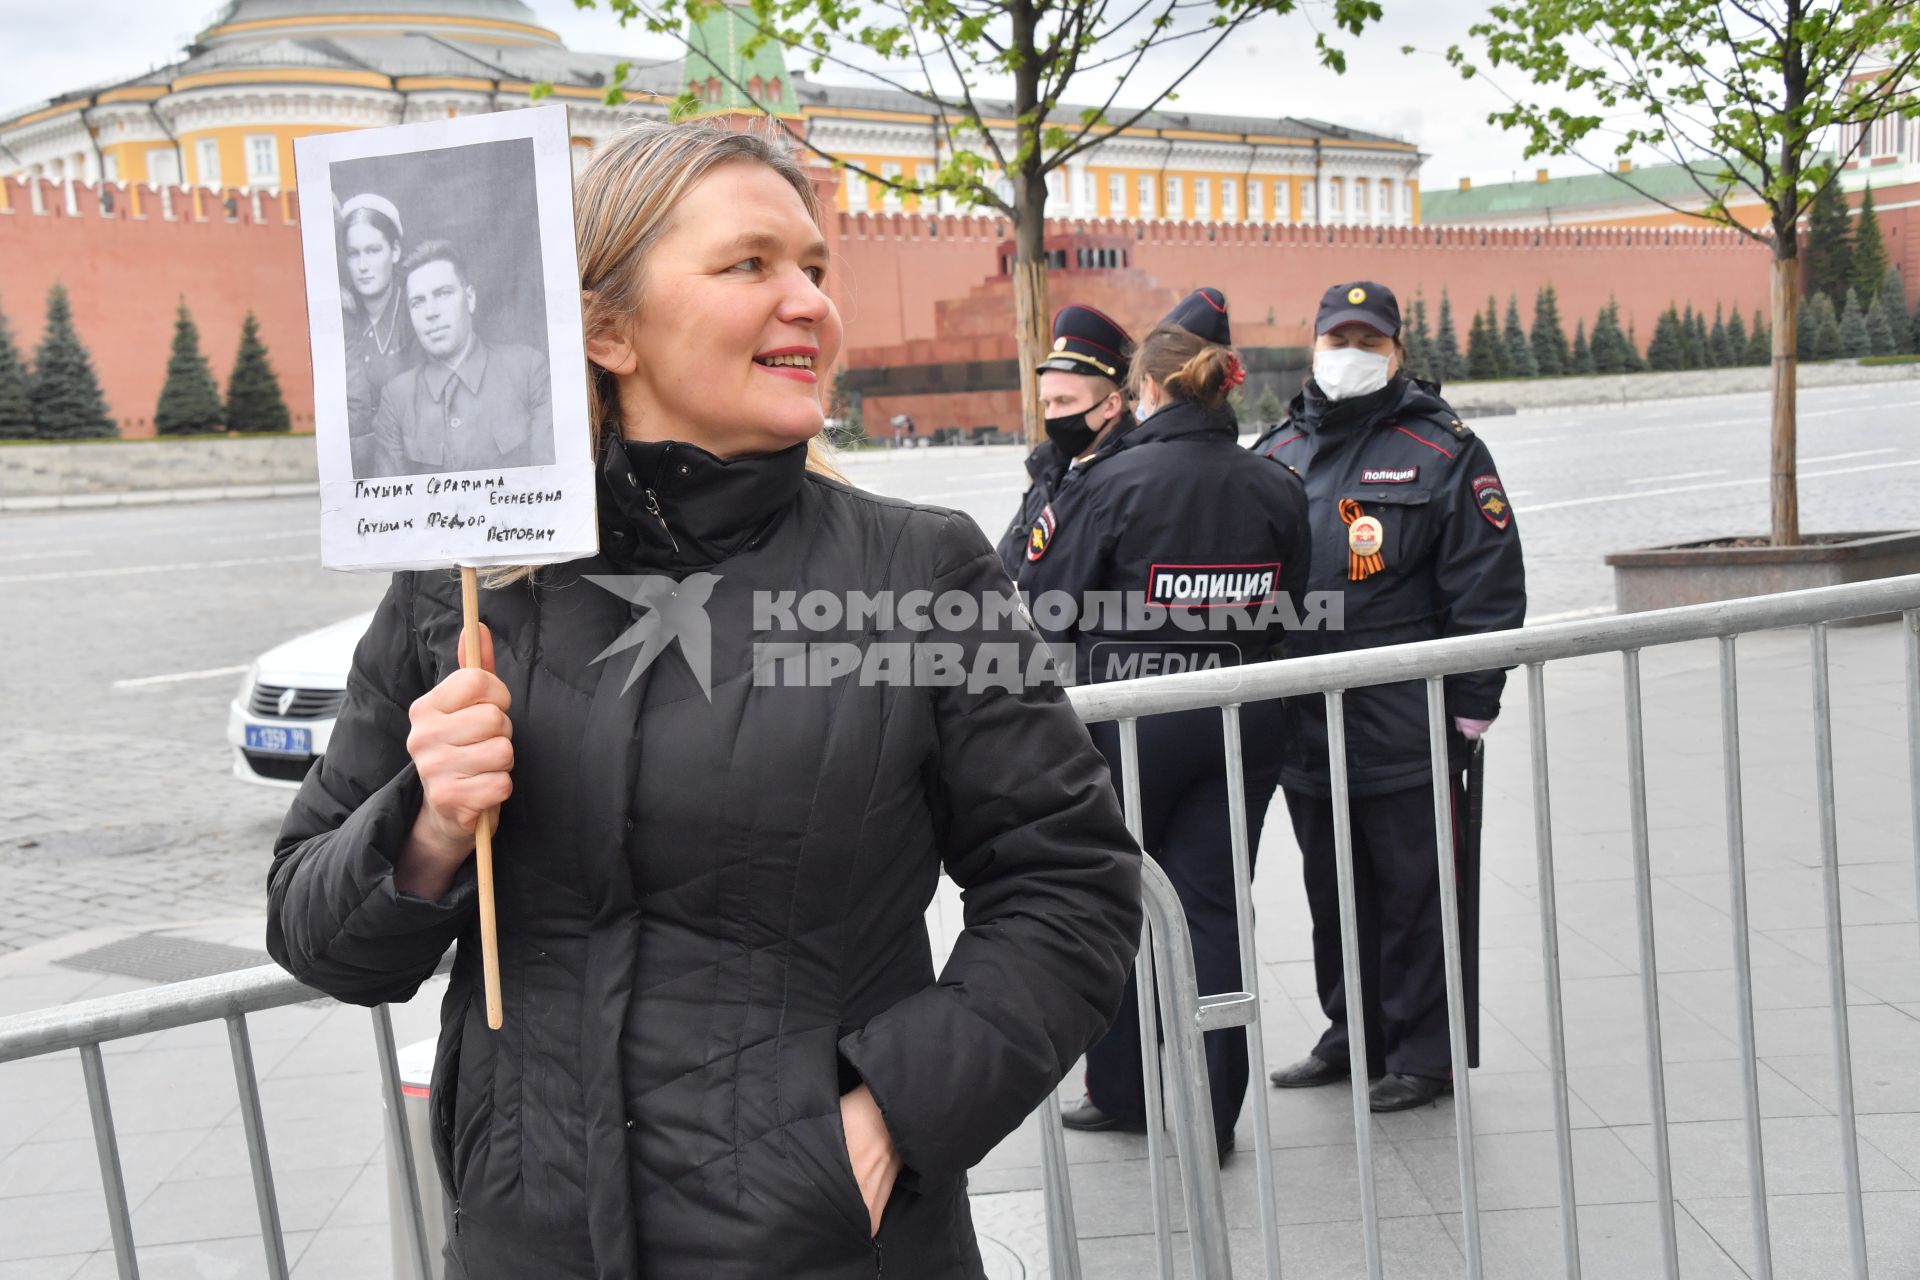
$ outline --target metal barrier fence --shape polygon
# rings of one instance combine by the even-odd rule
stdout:
[[[1326,700],[1346,1009],[1362,1009],[1346,754],[1345,691],[1421,679],[1426,687],[1463,1243],[1468,1278],[1484,1276],[1457,894],[1444,695],[1445,676],[1524,666],[1528,701],[1540,921],[1565,1275],[1581,1277],[1554,878],[1544,668],[1548,662],[1617,652],[1623,661],[1628,790],[1654,1168],[1664,1276],[1680,1280],[1659,1006],[1639,658],[1645,647],[1713,639],[1719,641],[1722,745],[1745,1140],[1758,1277],[1771,1280],[1772,1270],[1753,1016],[1737,698],[1736,641],[1749,632],[1805,626],[1810,644],[1814,746],[1835,1069],[1852,1276],[1864,1280],[1868,1272],[1846,994],[1826,632],[1828,622],[1899,614],[1904,624],[1910,793],[1914,824],[1916,892],[1920,896],[1920,575],[1887,580],[1256,665],[1231,671],[1235,687],[1223,696],[1221,672],[1197,672],[1075,688],[1071,700],[1085,722],[1119,721],[1123,747],[1123,790],[1130,822],[1139,832],[1139,763],[1134,731],[1140,717],[1211,708],[1221,711],[1225,733],[1242,975],[1251,991],[1199,996],[1193,1023],[1246,1026],[1265,1275],[1280,1278],[1277,1205],[1269,1138],[1250,897],[1238,710],[1244,703],[1316,695]],[[1364,1259],[1369,1280],[1383,1277],[1366,1073],[1351,1072]],[[1079,1268],[1064,1158],[1049,1161],[1050,1242],[1057,1276],[1079,1278]],[[1156,1092],[1149,1086],[1148,1147],[1159,1275],[1174,1274]],[[1205,1160],[1179,1150],[1191,1224],[1213,1228],[1191,1205],[1219,1202],[1219,1175],[1209,1133]],[[1171,1052],[1177,1127],[1209,1128],[1205,1081],[1181,1081]],[[1196,1280],[1226,1280],[1232,1274],[1224,1237],[1210,1241],[1189,1233]],[[1142,997],[1142,1041],[1146,1080],[1160,1079],[1160,1050]],[[1351,1060],[1367,1061],[1364,1019],[1348,1018]],[[1162,947],[1156,937],[1137,969],[1142,992],[1152,989],[1152,965]],[[1057,1140],[1058,1116],[1042,1119],[1049,1146]],[[1199,1107],[1183,1124],[1179,1111]]]
[[[1163,1116],[1160,1090],[1149,1086],[1147,1139],[1159,1275],[1173,1276],[1172,1222],[1161,1133],[1170,1120],[1180,1167],[1195,1280],[1229,1280],[1232,1266],[1201,1040],[1205,1031],[1244,1027],[1248,1036],[1265,1275],[1280,1277],[1277,1201],[1268,1128],[1253,935],[1246,801],[1240,771],[1240,705],[1279,697],[1323,696],[1327,706],[1346,1008],[1362,1009],[1346,768],[1345,691],[1420,678],[1426,682],[1438,848],[1453,848],[1443,683],[1447,675],[1520,665],[1526,669],[1541,929],[1565,1275],[1578,1280],[1580,1269],[1548,782],[1544,663],[1617,652],[1624,662],[1629,797],[1653,1143],[1664,1275],[1680,1277],[1660,1035],[1639,660],[1645,647],[1710,639],[1719,640],[1725,797],[1746,1142],[1758,1275],[1770,1280],[1772,1271],[1752,1007],[1736,671],[1736,637],[1753,631],[1806,626],[1810,645],[1815,753],[1834,1055],[1853,1276],[1868,1276],[1847,1014],[1826,637],[1828,622],[1900,613],[1904,626],[1910,788],[1915,830],[1916,891],[1920,893],[1920,575],[1877,582],[1238,668],[1230,696],[1221,695],[1219,672],[1199,672],[1073,689],[1070,697],[1084,721],[1120,721],[1123,802],[1131,829],[1141,831],[1138,718],[1214,707],[1224,718],[1242,973],[1252,991],[1199,994],[1188,928],[1172,885],[1151,859],[1142,867],[1146,928],[1137,968],[1146,1079],[1168,1081],[1172,1114]],[[288,1270],[247,1015],[322,997],[272,966],[0,1018],[0,1063],[73,1049],[81,1058],[119,1276],[134,1280],[138,1267],[101,1045],[112,1040],[219,1019],[226,1022],[269,1277],[284,1280]],[[1439,874],[1465,1259],[1470,1280],[1483,1274],[1456,889],[1450,865]],[[408,1195],[403,1231],[420,1277],[433,1277],[390,1020],[384,1005],[371,1011],[387,1114],[387,1136]],[[1059,1107],[1050,1100],[1039,1113],[1053,1280],[1080,1280],[1081,1271]],[[1365,1072],[1352,1077],[1361,1225],[1367,1275],[1383,1276]],[[1364,1021],[1349,1024],[1352,1056],[1366,1061]]]

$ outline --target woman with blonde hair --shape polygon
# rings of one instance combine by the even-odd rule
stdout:
[[[1018,581],[1047,637],[1084,683],[1150,674],[1222,668],[1284,656],[1285,628],[1308,581],[1310,546],[1304,491],[1297,476],[1241,449],[1229,396],[1245,375],[1232,345],[1227,300],[1218,289],[1200,288],[1181,301],[1139,344],[1132,358],[1127,391],[1136,402],[1137,424],[1108,438],[1081,462],[1030,531]],[[1164,868],[1180,895],[1190,928],[1202,992],[1242,991],[1227,776],[1221,719],[1211,710],[1145,718],[1139,724],[1143,848]],[[1146,1109],[1136,1006],[1131,988],[1113,1028],[1087,1055],[1086,1098],[1063,1116],[1070,1129],[1145,1129]],[[1253,851],[1278,777],[1282,734],[1277,701],[1242,707],[1242,775]],[[1205,1036],[1216,1141],[1223,1158],[1232,1148],[1249,1072],[1245,1034],[1238,1028]],[[1095,739],[1119,776],[1121,743],[1113,723],[1095,725]],[[1057,592],[1080,604],[1064,613],[1044,598]],[[1122,610],[1100,609],[1092,602],[1118,597]]]
[[[983,1275],[967,1212],[966,1171],[1038,1105],[1113,1016],[1139,935],[1138,852],[1124,830],[1103,762],[1055,683],[926,678],[925,665],[869,663],[874,654],[941,646],[946,670],[1044,652],[1016,609],[992,547],[967,517],[853,490],[825,465],[819,386],[842,341],[813,185],[786,152],[751,134],[642,121],[606,144],[579,178],[577,222],[600,490],[601,553],[538,573],[497,573],[483,597],[483,664],[461,669],[459,585],[448,573],[399,573],[359,647],[331,745],[292,804],[270,874],[269,950],[298,978],[345,1001],[406,1000],[457,942],[433,1078],[433,1138],[452,1213],[446,1274],[467,1280],[736,1280],[893,1274],[923,1280]],[[498,806],[494,855],[506,1020],[489,1032],[481,1003],[472,851],[478,818]],[[936,979],[923,916],[942,868],[966,890],[966,926]],[[798,610],[812,628],[793,643],[794,602],[851,599],[927,594],[931,610]]]

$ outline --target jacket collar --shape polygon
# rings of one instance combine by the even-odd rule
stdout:
[[[478,394],[483,380],[488,362],[488,349],[484,341],[475,333],[466,352],[454,365],[431,358],[423,362],[420,375],[433,399],[438,402],[445,396],[450,381],[457,378],[470,394]]]
[[[1419,382],[1404,373],[1399,373],[1383,388],[1366,396],[1340,401],[1328,399],[1310,377],[1293,401],[1291,411],[1295,425],[1314,435],[1352,431],[1366,431],[1399,414],[1408,405],[1426,394]]]
[[[1208,410],[1191,401],[1173,401],[1119,436],[1114,447],[1121,449],[1168,440],[1194,438],[1218,438],[1231,442],[1237,440],[1238,431],[1237,421],[1231,409],[1223,404],[1219,409]]]
[[[808,447],[803,442],[777,452],[723,459],[687,442],[625,441],[610,433],[603,440],[599,472],[601,493],[600,518],[603,548],[612,562],[630,561],[689,569],[715,564],[735,554],[792,506],[804,481]]]

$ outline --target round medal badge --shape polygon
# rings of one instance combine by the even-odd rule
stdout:
[[[1383,538],[1383,526],[1378,518],[1362,515],[1349,524],[1349,546],[1352,553],[1362,557],[1375,555],[1380,552]]]

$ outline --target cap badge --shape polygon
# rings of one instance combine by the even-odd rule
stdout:
[[[1357,305],[1364,303],[1368,297],[1364,288],[1356,286],[1349,291],[1347,298],[1350,304]]]
[[[1061,351],[1065,349],[1067,345],[1068,339],[1064,337],[1060,337],[1055,340],[1053,347],[1053,351]]]

